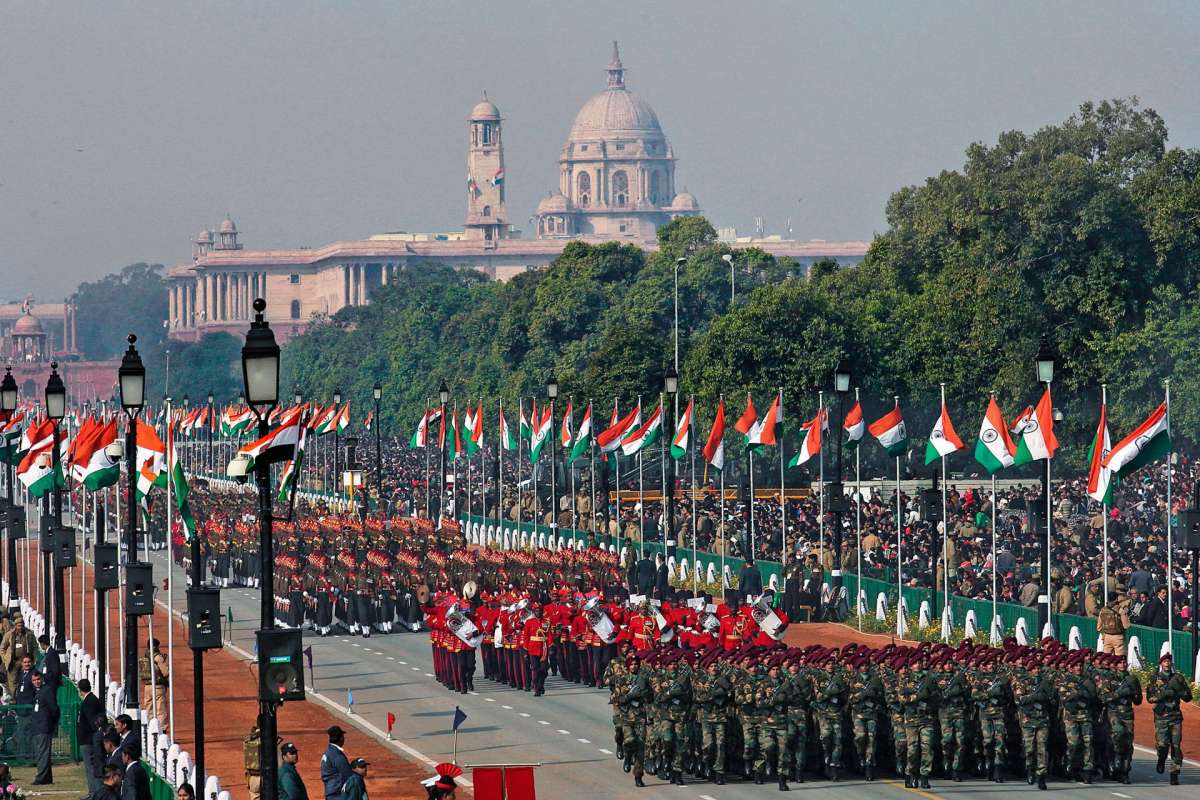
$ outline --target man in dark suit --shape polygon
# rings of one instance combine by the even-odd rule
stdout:
[[[31,656],[27,655],[21,659],[20,669],[15,678],[15,689],[13,702],[19,705],[31,705],[34,701],[35,689],[32,682],[33,671],[33,660]]]
[[[739,577],[739,591],[744,599],[749,596],[758,596],[762,594],[763,587],[761,574],[756,565],[752,559],[746,559]]]
[[[1164,585],[1160,585],[1156,591],[1156,595],[1147,602],[1142,612],[1142,625],[1153,628],[1166,629],[1168,625],[1169,610],[1167,606],[1168,598],[1168,588]]]
[[[57,731],[60,712],[56,700],[56,692],[43,678],[41,673],[33,672],[32,682],[36,693],[32,712],[29,722],[28,732],[32,739],[37,769],[36,775],[32,783],[36,785],[53,784],[53,778],[51,764],[51,743]]]
[[[41,671],[47,684],[55,691],[62,685],[63,676],[61,662],[59,654],[51,645],[51,639],[44,634],[38,638],[39,645],[45,653],[41,667]]]
[[[117,746],[105,763],[124,768],[121,754],[125,748],[133,744],[141,744],[133,730],[132,718],[124,713],[117,716],[114,721],[114,730],[119,739]]]
[[[121,756],[125,771],[122,783],[121,794],[122,800],[152,800],[151,795],[149,777],[140,762],[141,754],[141,746],[139,741],[134,740],[124,745],[121,751]]]
[[[656,572],[654,564],[651,559],[644,555],[636,562],[635,575],[636,593],[648,597],[652,592],[654,585],[656,576]]]
[[[107,765],[104,769],[100,787],[88,796],[88,800],[120,800],[123,773],[121,768]]]
[[[102,785],[103,764],[100,755],[96,748],[96,738],[100,733],[105,714],[103,705],[92,691],[89,679],[83,678],[76,684],[82,695],[76,725],[76,739],[81,752],[89,793],[96,793]]]
[[[660,553],[656,555],[656,573],[654,589],[654,595],[656,599],[663,600],[668,598],[666,596],[670,587],[669,580],[669,573],[664,556]]]
[[[329,743],[320,763],[320,773],[324,788],[324,797],[328,800],[339,800],[342,795],[342,788],[352,773],[348,759],[345,754],[343,747],[345,743],[345,732],[337,725],[328,728]]]

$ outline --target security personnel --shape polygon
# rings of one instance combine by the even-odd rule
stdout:
[[[623,682],[627,676],[624,658],[618,658],[611,661],[605,671],[604,676],[604,683],[609,689],[610,694],[608,702],[612,707],[612,720],[614,728],[615,753],[618,760],[624,761],[624,739],[620,706],[618,696]]]
[[[1032,785],[1036,781],[1039,790],[1046,790],[1046,778],[1048,762],[1048,748],[1050,713],[1054,705],[1054,689],[1042,673],[1040,662],[1034,657],[1026,662],[1024,671],[1018,673],[1011,682],[1011,687],[1017,706],[1026,768],[1027,782]]]
[[[907,757],[906,787],[930,789],[929,778],[933,762],[934,721],[936,717],[937,697],[936,682],[926,669],[923,657],[915,662],[908,662],[908,671],[901,681],[900,694],[904,706],[905,734],[908,750]]]
[[[1104,678],[1099,687],[1101,700],[1104,704],[1113,759],[1114,776],[1127,785],[1131,783],[1129,773],[1132,764],[1134,732],[1134,705],[1142,704],[1143,694],[1142,687],[1137,677],[1128,671],[1127,661],[1119,656],[1114,661],[1115,671]]]
[[[170,667],[167,657],[161,650],[159,639],[153,639],[148,643],[147,652],[139,658],[139,676],[142,687],[142,706],[147,712],[157,718],[161,731],[165,734],[169,733],[168,724],[169,718],[168,714],[167,693]]]
[[[1084,784],[1092,783],[1093,759],[1093,737],[1092,714],[1098,703],[1097,691],[1091,679],[1082,673],[1083,662],[1077,659],[1069,663],[1069,675],[1064,678],[1060,687],[1060,700],[1067,744],[1066,765],[1076,780],[1082,779]]]
[[[1173,670],[1173,656],[1168,652],[1161,656],[1157,669],[1146,687],[1146,699],[1153,704],[1156,746],[1158,758],[1156,769],[1159,774],[1163,773],[1168,755],[1171,759],[1170,785],[1178,785],[1183,756],[1181,744],[1183,720],[1180,703],[1192,701],[1192,693],[1185,676]]]
[[[848,677],[848,704],[855,745],[860,763],[863,767],[866,780],[873,781],[876,762],[876,739],[880,712],[884,706],[884,691],[882,682],[867,659],[863,658],[856,662],[857,670]]]
[[[993,782],[1003,783],[1003,768],[1007,753],[1006,744],[1006,727],[1005,712],[1011,701],[1011,692],[1008,676],[997,671],[995,662],[989,659],[982,662],[980,671],[976,673],[971,683],[973,700],[978,708],[980,727],[980,741],[987,772]]]
[[[746,777],[754,776],[755,783],[761,785],[763,781],[762,776],[754,773],[753,768],[757,760],[758,750],[761,745],[759,738],[760,730],[764,721],[764,710],[758,707],[758,695],[759,685],[766,676],[765,664],[754,663],[745,676],[738,681],[735,688],[740,717],[742,722],[743,742],[743,769]]]
[[[806,770],[808,745],[811,739],[809,731],[814,693],[810,668],[801,666],[796,660],[789,662],[788,671],[789,694],[788,703],[788,748],[793,757],[790,776],[793,781],[804,783],[804,774]]]
[[[837,673],[837,663],[831,659],[825,663],[825,676],[816,683],[815,699],[820,739],[824,756],[826,777],[838,781],[840,777],[842,750],[842,716],[845,708],[847,691],[845,684]]]
[[[724,785],[726,728],[731,687],[726,676],[722,674],[718,662],[714,659],[707,663],[702,673],[693,680],[693,699],[701,732],[701,775],[710,775],[715,785]]]
[[[672,777],[672,783],[684,787],[683,767],[684,757],[687,750],[687,727],[690,716],[692,688],[690,666],[683,658],[672,661],[667,667],[666,696],[668,701],[665,716],[668,734],[666,741],[670,749]],[[664,751],[661,759],[666,760],[668,753]]]
[[[966,734],[966,720],[970,698],[970,691],[964,672],[950,659],[942,659],[941,669],[936,678],[940,699],[938,708],[943,764],[945,771],[954,782],[962,781],[963,757],[967,747]]]
[[[650,688],[648,670],[642,666],[640,659],[636,654],[627,658],[625,678],[620,682],[621,688],[618,695],[618,700],[621,712],[625,753],[624,770],[628,772],[633,771],[635,785],[640,788],[645,786],[643,779],[646,731],[646,711],[651,692]]]
[[[756,762],[757,780],[765,776],[768,765],[774,760],[780,791],[788,791],[787,778],[789,757],[787,736],[788,720],[789,680],[781,674],[779,660],[769,662],[767,676],[760,682],[757,692],[757,703],[764,714],[764,720],[760,729],[759,756]]]
[[[261,800],[261,766],[260,759],[261,733],[257,723],[252,726],[248,735],[243,739],[244,768],[250,800]]]

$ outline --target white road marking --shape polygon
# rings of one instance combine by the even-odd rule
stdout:
[[[490,698],[486,698],[484,699],[488,702],[496,702],[494,698],[492,698],[488,697]]]
[[[413,671],[420,671],[420,668],[418,667],[411,667],[410,669]]]
[[[529,718],[531,715],[527,713],[523,712],[520,712],[520,716],[524,718]]]
[[[602,753],[606,755],[613,755],[613,752],[609,750],[602,748],[597,749]]]
[[[502,705],[502,708],[506,710],[512,710],[513,708],[512,706],[508,705]]]
[[[1112,792],[1113,795],[1117,797],[1122,798],[1125,800],[1131,800],[1131,796],[1117,792]]]
[[[393,656],[387,656],[388,660],[392,661],[396,661],[396,658]]]
[[[714,800],[716,799],[708,795],[700,795],[698,800]]]
[[[433,674],[429,673],[424,673],[425,677],[434,677]]]
[[[468,694],[475,696],[479,696],[479,693],[474,691],[472,691]]]
[[[407,662],[402,660],[398,662],[398,663],[402,665],[407,665]]]
[[[561,735],[568,735],[571,733],[570,732],[566,730],[558,729],[556,732]]]
[[[590,740],[583,738],[578,738],[577,741],[584,744],[591,744]]]
[[[548,721],[540,720],[537,722],[542,725],[549,725],[550,723]]]

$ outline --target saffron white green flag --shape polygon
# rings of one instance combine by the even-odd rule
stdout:
[[[531,430],[530,447],[530,463],[536,463],[544,446],[552,433],[552,420],[550,407],[546,405],[541,419],[537,419],[535,409],[535,423]]]
[[[672,441],[670,451],[672,458],[679,460],[683,459],[688,453],[690,438],[690,431],[693,408],[693,401],[689,398],[689,403],[677,423],[675,434]]]
[[[1109,507],[1112,503],[1114,480],[1111,469],[1102,463],[1111,451],[1111,441],[1106,419],[1106,404],[1101,404],[1099,423],[1089,453],[1088,496]]]
[[[1168,422],[1167,404],[1164,402],[1137,428],[1114,446],[1102,463],[1121,479],[1140,468],[1170,452],[1171,444]]]
[[[1021,432],[1021,436],[1014,459],[1014,465],[1019,465],[1033,461],[1053,458],[1059,444],[1053,431],[1053,410],[1050,390],[1047,386],[1033,413],[1027,418]]]
[[[789,461],[787,466],[793,468],[803,465],[820,453],[822,445],[824,431],[827,427],[827,410],[823,408],[818,410],[817,415],[803,425],[805,436],[801,446],[793,458]]]
[[[621,446],[624,455],[631,456],[645,449],[654,443],[661,434],[662,422],[662,407],[661,402],[653,413],[641,426],[630,431],[623,440]]]
[[[590,451],[592,440],[592,404],[589,402],[584,416],[581,422],[573,444],[569,458],[569,463],[573,463],[580,457]]]
[[[499,412],[499,420],[500,442],[502,448],[509,451],[518,449],[518,439],[513,434],[507,422],[501,401]]]
[[[96,491],[102,488],[116,484],[120,474],[120,461],[109,457],[105,449],[117,439],[117,428],[115,418],[104,425],[97,427],[86,441],[80,442],[76,451],[77,460],[75,468],[78,480],[82,482],[88,491]]]
[[[930,435],[926,450],[926,466],[944,457],[964,448],[964,444],[957,434],[950,419],[946,405],[943,402],[939,417]]]
[[[993,396],[990,401],[982,423],[974,454],[976,460],[991,474],[1003,468],[1012,466],[1016,447],[1013,443],[999,407]]]
[[[890,456],[898,457],[906,451],[908,443],[906,426],[897,400],[895,407],[883,416],[869,425],[868,430]]]
[[[725,429],[725,417],[723,399],[721,397],[710,433],[703,452],[705,459],[710,465],[719,470],[723,470],[724,462],[724,448],[723,444]]]
[[[843,446],[850,449],[857,448],[865,435],[865,425],[861,405],[857,400],[853,407],[847,414],[843,423],[843,431],[845,436]]]

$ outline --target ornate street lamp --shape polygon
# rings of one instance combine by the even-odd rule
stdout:
[[[550,494],[551,520],[550,524],[551,542],[556,543],[558,538],[557,523],[558,511],[557,488],[557,452],[558,448],[553,440],[556,438],[555,412],[554,408],[559,389],[557,379],[551,374],[546,383],[546,393],[550,403],[550,419],[549,436],[551,440],[551,447]]]
[[[376,445],[376,456],[377,460],[376,475],[377,497],[377,507],[382,514],[383,508],[382,465],[381,434],[381,415],[380,410],[381,406],[382,388],[381,384],[377,382],[373,387],[372,393],[374,401],[374,421]]]
[[[43,524],[40,535],[49,537],[50,547],[42,546],[44,580],[47,596],[50,591],[51,574],[54,586],[54,633],[52,645],[60,654],[65,652],[66,610],[64,591],[64,567],[59,565],[52,568],[52,556],[58,548],[57,539],[58,533],[62,528],[62,491],[58,480],[54,477],[53,502],[53,529]],[[60,424],[66,413],[66,388],[58,372],[58,362],[51,362],[51,372],[45,390],[47,416],[53,423],[53,444],[51,453],[52,475],[61,469],[60,440]],[[50,502],[50,495],[43,496],[44,509]],[[47,615],[51,614],[48,601],[45,606]]]
[[[1046,535],[1041,554],[1041,566],[1044,594],[1039,596],[1038,613],[1039,637],[1043,635],[1051,618],[1051,606],[1050,554],[1053,519],[1050,509],[1050,459],[1045,459],[1041,476],[1042,488],[1041,506],[1046,516]],[[1038,382],[1043,384],[1048,392],[1053,379],[1056,365],[1056,354],[1044,333],[1041,338],[1038,351],[1035,358],[1036,373]]]
[[[676,468],[674,458],[669,456],[669,447],[665,445],[673,436],[678,424],[676,399],[679,377],[673,364],[667,368],[664,378],[664,387],[672,413],[670,430],[660,439],[664,444],[664,455],[666,455],[667,479],[663,489],[663,495],[667,516],[666,529],[664,533],[665,557],[669,558],[675,554],[676,547],[675,526],[675,507],[674,498],[676,478]]]
[[[6,482],[5,528],[8,583],[10,587],[10,597],[14,599],[19,598],[18,576],[16,550],[17,506],[14,501],[14,465],[11,458],[5,458]],[[6,422],[17,409],[18,394],[18,386],[11,372],[11,366],[6,366],[4,378],[0,383],[0,410]],[[0,444],[6,448],[11,447],[13,431]]]
[[[136,484],[138,471],[136,464],[137,442],[137,419],[144,405],[145,369],[135,345],[138,338],[132,333],[127,336],[128,346],[118,370],[118,380],[121,406],[127,416],[126,440],[125,449],[127,480],[126,565],[126,576],[128,584],[129,568],[137,563],[137,517]],[[138,617],[127,604],[125,631],[125,668],[124,685],[125,707],[133,711],[129,716],[135,716],[138,705],[138,660],[137,655],[138,633]]]

